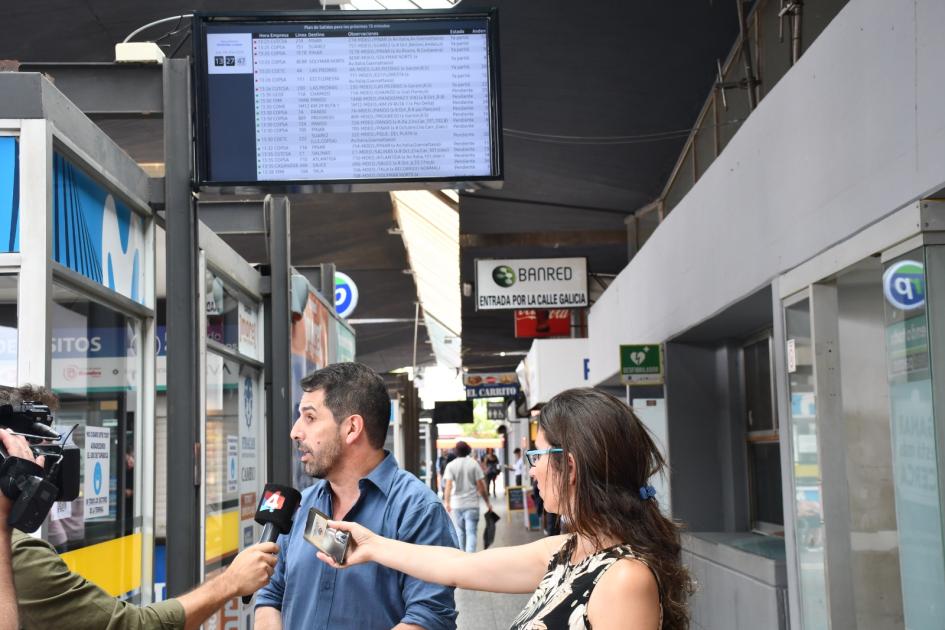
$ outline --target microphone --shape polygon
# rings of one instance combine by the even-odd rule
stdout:
[[[264,526],[259,542],[275,542],[280,534],[288,534],[291,528],[293,517],[301,501],[301,495],[299,491],[291,487],[268,483],[265,487],[264,493],[255,515],[255,521]],[[252,594],[242,596],[242,604],[249,604],[252,598]]]

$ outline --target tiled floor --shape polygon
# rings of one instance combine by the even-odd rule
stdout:
[[[458,614],[457,624],[458,630],[507,630],[511,623],[527,602],[529,595],[518,595],[498,594],[457,589],[455,595]],[[499,497],[492,499],[493,508],[501,518],[497,525],[496,538],[493,546],[506,546],[527,543],[539,539],[542,535],[540,531],[526,530],[521,512],[515,512],[514,517],[510,520],[506,511],[504,491],[499,487]],[[477,549],[482,549],[482,533],[485,519],[480,518]]]

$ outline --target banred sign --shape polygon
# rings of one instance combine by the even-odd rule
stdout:
[[[571,312],[566,309],[527,309],[514,311],[515,323],[515,338],[523,338],[570,337],[571,329]]]

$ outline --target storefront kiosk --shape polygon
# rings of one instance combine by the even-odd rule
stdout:
[[[5,96],[0,105],[0,242],[0,294],[2,298],[0,384],[10,387],[29,382],[53,388],[62,401],[55,420],[60,431],[76,426],[71,438],[81,450],[81,496],[73,502],[56,504],[40,533],[60,550],[68,565],[112,593],[136,602],[151,601],[154,530],[155,445],[154,440],[155,338],[157,331],[155,281],[155,216],[149,205],[149,177],[114,143],[45,79],[37,74],[1,74],[0,90]]]

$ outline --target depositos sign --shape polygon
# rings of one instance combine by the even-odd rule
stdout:
[[[476,310],[503,310],[544,308],[557,309],[586,307],[588,303],[586,258],[512,259],[476,259]]]

